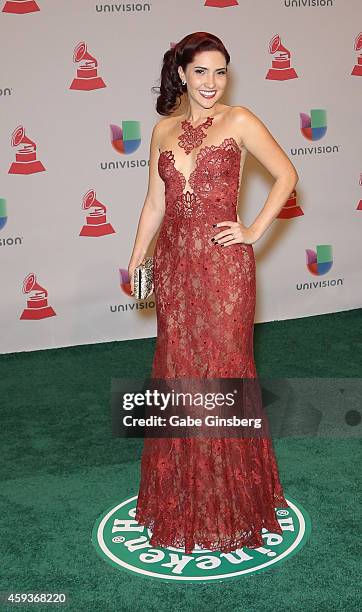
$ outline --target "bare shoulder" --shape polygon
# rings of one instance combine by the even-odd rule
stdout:
[[[248,123],[256,123],[260,120],[251,110],[244,106],[233,106],[230,110],[230,115],[234,124],[236,128],[244,125]]]
[[[173,126],[175,122],[175,116],[167,116],[162,118],[154,124],[152,135],[152,139],[159,150],[162,148],[162,144],[164,136],[168,133]]]
[[[231,108],[230,113],[231,121],[234,129],[242,143],[250,150],[250,145],[256,142],[264,141],[273,139],[276,144],[268,128],[258,116],[248,108],[244,106],[235,106]]]
[[[288,175],[293,176],[293,180],[298,176],[297,172],[291,161],[286,153],[274,137],[270,130],[258,116],[246,107],[237,106],[232,109],[232,116],[233,128],[247,150],[255,156],[269,171],[275,178],[284,175]]]

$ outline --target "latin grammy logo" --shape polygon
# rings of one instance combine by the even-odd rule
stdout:
[[[205,0],[205,2],[204,6],[220,8],[224,8],[232,6],[238,6],[238,1],[236,0]]]
[[[279,53],[272,59],[272,67],[267,71],[266,79],[272,80],[283,81],[295,78],[298,78],[295,70],[290,66],[290,58],[291,56],[290,51],[283,46],[279,35],[275,35],[269,43],[269,53],[274,54]]]
[[[113,226],[109,223],[107,223],[106,214],[106,206],[99,202],[96,198],[96,193],[94,189],[91,189],[83,196],[82,207],[85,210],[94,209],[86,216],[86,225],[84,225],[79,235],[82,236],[97,237],[115,233]]]
[[[281,210],[277,216],[277,218],[282,219],[287,219],[294,218],[299,216],[303,216],[304,214],[301,207],[297,203],[297,197],[296,190],[293,190],[288,199]]]
[[[36,143],[25,136],[25,130],[23,126],[18,126],[14,131],[11,138],[11,143],[14,148],[23,145],[16,153],[16,161],[11,164],[8,174],[21,174],[26,175],[44,171],[46,171],[42,163],[36,159]]]
[[[357,60],[357,64],[354,67],[351,74],[355,76],[362,76],[362,51],[358,56]],[[356,38],[354,44],[354,48],[357,52],[362,50],[362,32],[360,32]]]
[[[4,12],[16,14],[24,14],[39,11],[39,6],[35,0],[7,0],[2,11]]]
[[[23,285],[23,294],[31,294],[27,301],[27,308],[24,309],[20,319],[23,320],[38,320],[57,315],[52,307],[48,305],[47,297],[48,293],[45,289],[38,284],[34,273],[30,273],[25,279]]]
[[[106,87],[106,86],[102,78],[98,76],[97,68],[98,64],[97,60],[87,52],[87,46],[85,42],[80,42],[75,48],[73,56],[73,61],[79,64],[79,68],[77,68],[77,77],[73,79],[70,89],[88,91]]]

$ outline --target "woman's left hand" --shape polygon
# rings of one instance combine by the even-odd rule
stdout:
[[[223,247],[239,243],[249,244],[253,244],[258,239],[254,232],[251,228],[248,228],[239,222],[229,221],[221,222],[216,224],[216,229],[227,225],[227,228],[219,232],[211,239],[213,244],[218,244],[223,246]]]

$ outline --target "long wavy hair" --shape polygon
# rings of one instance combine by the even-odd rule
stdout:
[[[170,115],[181,103],[181,98],[186,89],[186,85],[182,85],[180,77],[178,73],[178,66],[181,66],[185,72],[187,64],[193,61],[196,54],[203,51],[214,50],[220,51],[224,56],[228,65],[230,61],[230,56],[221,40],[216,36],[207,32],[195,32],[186,36],[175,45],[166,51],[163,57],[163,63],[161,71],[160,83],[160,87],[151,87],[152,91],[159,94],[156,103],[156,110],[161,115]]]

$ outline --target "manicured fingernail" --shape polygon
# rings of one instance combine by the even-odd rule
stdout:
[[[218,224],[213,224],[213,227],[216,227],[217,225]]]

